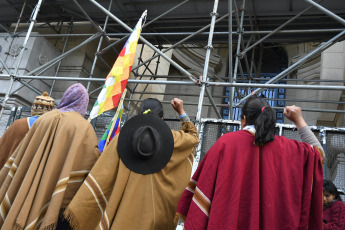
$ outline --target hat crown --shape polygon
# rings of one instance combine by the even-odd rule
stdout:
[[[154,156],[159,148],[159,133],[153,128],[149,126],[145,126],[138,129],[137,129],[133,135],[132,144],[133,150],[137,155],[143,159],[148,159]]]

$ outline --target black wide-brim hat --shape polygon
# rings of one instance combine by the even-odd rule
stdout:
[[[139,174],[152,174],[159,171],[167,165],[172,155],[174,147],[174,141],[172,132],[167,124],[160,118],[153,115],[146,114],[144,115],[138,115],[128,120],[122,128],[119,135],[117,148],[119,156],[126,167],[132,171]]]

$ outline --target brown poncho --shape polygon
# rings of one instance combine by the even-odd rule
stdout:
[[[97,159],[99,155],[97,147],[97,138],[91,125],[77,112],[66,112],[62,113],[57,110],[54,110],[41,116],[34,124],[0,172],[0,190],[1,214],[0,223],[1,229],[55,229],[60,209],[64,209],[68,205]]]
[[[15,120],[8,128],[2,136],[1,135],[0,142],[0,170],[23,139],[28,131],[29,131],[28,123],[27,122],[27,118],[23,118],[21,119]]]
[[[118,136],[115,137],[106,148],[101,156],[98,160],[78,192],[64,213],[71,225],[75,229],[124,229],[128,230],[147,229],[175,229],[174,220],[178,199],[179,199],[190,178],[195,149],[198,139],[195,126],[190,122],[185,122],[181,131],[173,131],[174,143],[174,152],[168,164],[160,171],[156,173],[148,175],[143,175],[132,172],[125,166],[119,158],[117,151]]]

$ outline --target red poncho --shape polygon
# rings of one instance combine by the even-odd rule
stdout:
[[[213,146],[204,157],[179,201],[177,212],[177,216],[186,218],[184,226],[186,230],[195,229],[234,229],[253,230],[258,229],[262,230],[289,229],[322,229],[322,202],[323,180],[323,168],[320,151],[306,143],[291,140],[281,136],[276,136],[274,141],[260,147],[254,145],[254,135],[246,130],[224,134]]]

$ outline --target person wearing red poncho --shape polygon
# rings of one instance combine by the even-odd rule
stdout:
[[[275,136],[275,112],[263,98],[254,96],[247,100],[242,109],[241,123],[243,130],[226,134],[219,138],[204,157],[179,201],[175,221],[184,221],[185,230],[198,229],[231,229],[256,230],[311,229],[315,230],[322,229],[322,209],[323,169],[322,161],[324,157],[322,147],[303,119],[301,109],[296,106],[287,106],[284,110],[284,115],[295,123],[303,142],[288,139],[282,136]]]
[[[324,180],[323,183],[323,203],[324,207],[323,212],[323,229],[326,230],[344,230],[345,228],[345,205],[336,186],[334,185],[332,181],[328,180]]]

